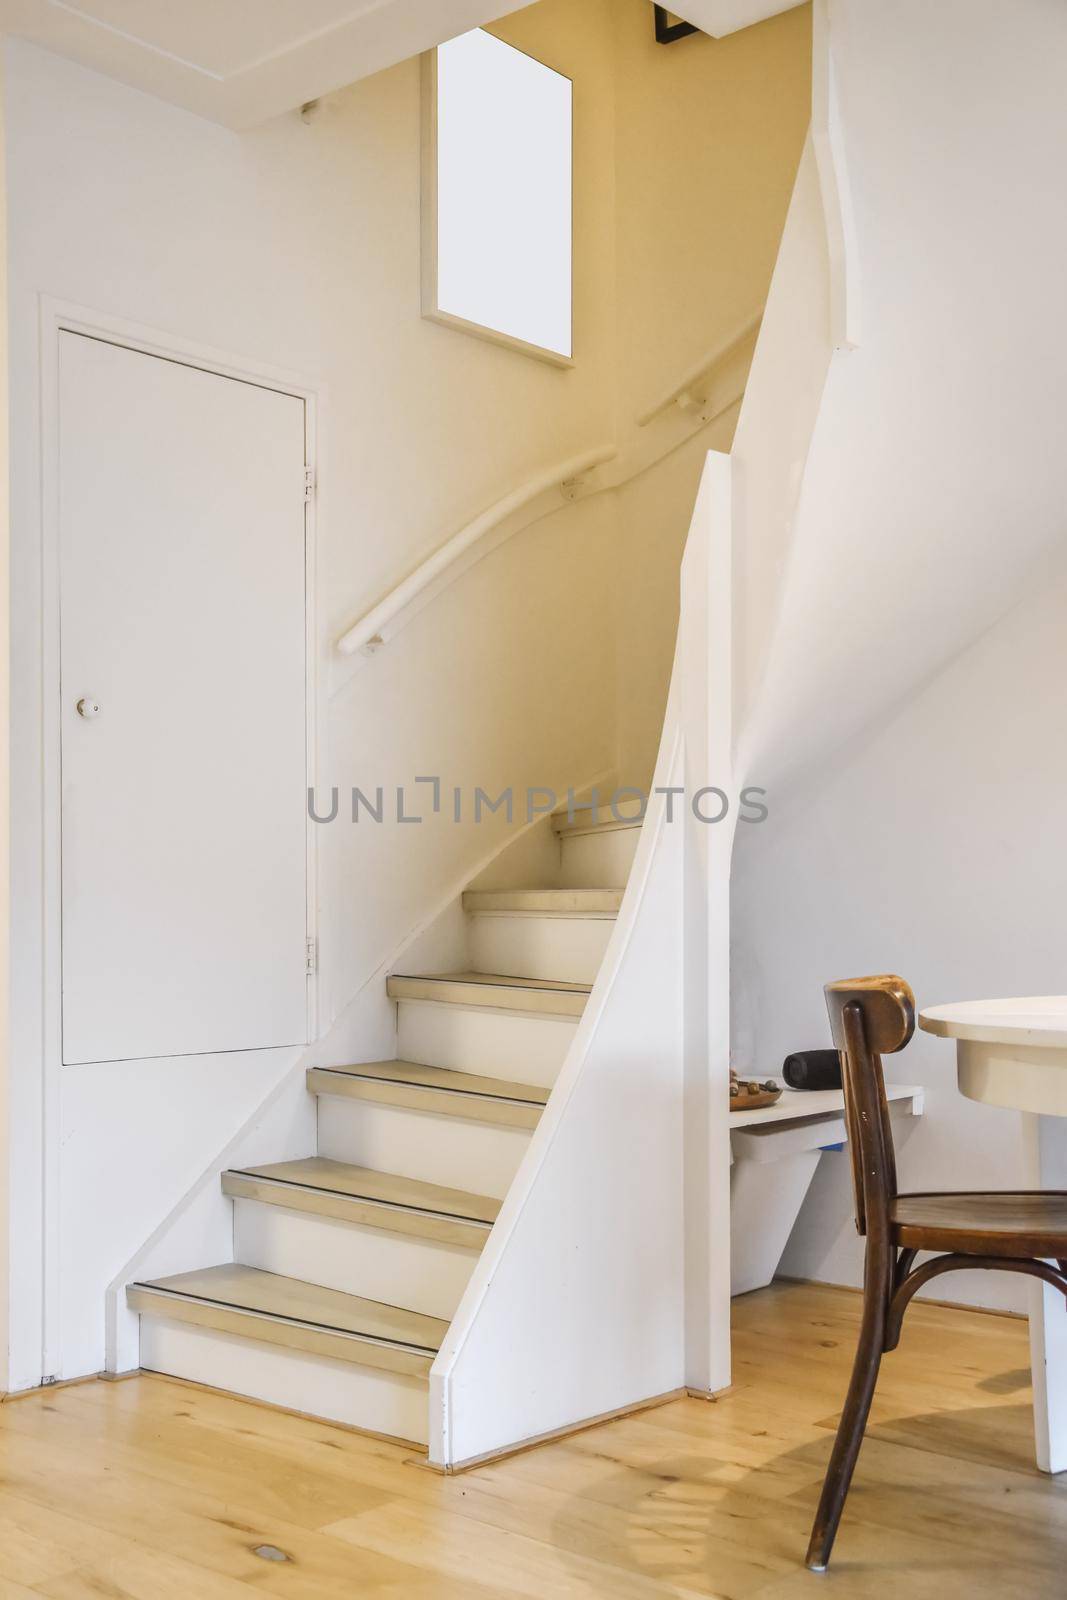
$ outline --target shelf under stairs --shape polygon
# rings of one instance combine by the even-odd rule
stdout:
[[[221,1187],[234,1209],[234,1261],[127,1287],[127,1301],[141,1317],[141,1365],[416,1444],[428,1440],[428,1375],[551,1091],[583,1011],[619,910],[640,827],[639,817],[592,819],[582,809],[551,819],[560,844],[557,882],[516,890],[469,890],[464,894],[470,970],[442,974],[394,973],[386,982],[397,1016],[397,1059],[309,1069],[306,1086],[318,1104],[317,1152],[303,1158],[224,1172]]]

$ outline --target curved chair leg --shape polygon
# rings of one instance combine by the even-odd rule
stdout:
[[[917,1248],[901,1248],[894,1270],[892,1286],[894,1292],[906,1278],[910,1272],[918,1252]]]
[[[886,1307],[880,1272],[871,1273],[865,1286],[862,1322],[852,1373],[810,1539],[806,1560],[807,1566],[816,1571],[826,1570],[862,1442],[879,1371],[885,1335]]]

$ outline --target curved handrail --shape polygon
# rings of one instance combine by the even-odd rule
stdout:
[[[693,392],[702,387],[701,380],[709,377],[717,366],[747,337],[758,332],[765,308],[761,305],[738,328],[706,354],[701,361],[689,369],[682,379],[636,419],[638,427],[644,427],[662,412],[675,405],[684,410],[699,409],[706,403],[706,396]]]
[[[813,14],[812,65],[812,109],[811,132],[821,189],[830,271],[830,307],[833,344],[839,350],[853,350],[860,344],[860,294],[858,252],[855,221],[837,90],[837,77],[828,0],[817,0]]]
[[[346,657],[384,641],[384,629],[447,569],[503,521],[553,487],[557,487],[566,495],[568,485],[616,455],[616,447],[612,445],[592,450],[547,469],[517,490],[503,497],[478,515],[435,551],[338,639],[337,650]]]
[[[567,499],[579,498],[583,479],[596,468],[620,457],[618,445],[604,445],[546,469],[536,477],[482,511],[429,556],[337,639],[336,650],[345,659],[374,651],[396,631],[403,613],[412,614],[495,545],[488,538],[502,525],[555,488]],[[757,333],[764,313],[762,306],[694,366],[657,404],[636,419],[639,429],[672,405],[691,418],[694,433],[723,414],[743,395],[744,386],[709,410],[708,382],[715,370],[748,338]],[[665,449],[635,444],[622,461],[592,490],[617,489],[651,467],[677,445],[677,440]],[[531,522],[551,509],[551,505],[538,507],[527,521]],[[521,530],[514,527],[495,542]]]

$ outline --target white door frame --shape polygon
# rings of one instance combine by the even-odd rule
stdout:
[[[60,668],[61,639],[58,492],[59,450],[59,340],[62,332],[80,333],[135,351],[300,398],[305,407],[305,461],[317,486],[319,413],[325,394],[323,386],[302,376],[62,300],[39,295],[39,329],[42,607],[42,683],[43,907],[41,1110],[42,1374],[57,1374],[61,1358],[59,1319],[60,1077],[62,1068],[61,815],[62,790]],[[305,618],[307,787],[315,787],[323,764],[325,678],[317,626],[317,492],[312,491],[305,510]],[[306,936],[318,949],[319,917],[317,829],[306,819]],[[307,1029],[309,1041],[317,1037],[321,959],[307,983]]]

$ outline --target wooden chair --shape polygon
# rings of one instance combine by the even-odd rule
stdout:
[[[858,1233],[866,1238],[863,1311],[854,1366],[809,1543],[806,1565],[820,1571],[826,1568],[861,1445],[883,1353],[893,1350],[899,1342],[903,1314],[916,1291],[938,1275],[957,1269],[1003,1270],[1034,1275],[1067,1294],[1067,1192],[898,1193],[893,1143],[880,1056],[904,1049],[915,1031],[915,1001],[909,985],[898,976],[882,975],[835,982],[825,989],[834,1043],[840,1054]],[[916,1269],[913,1264],[919,1250],[940,1252]]]

